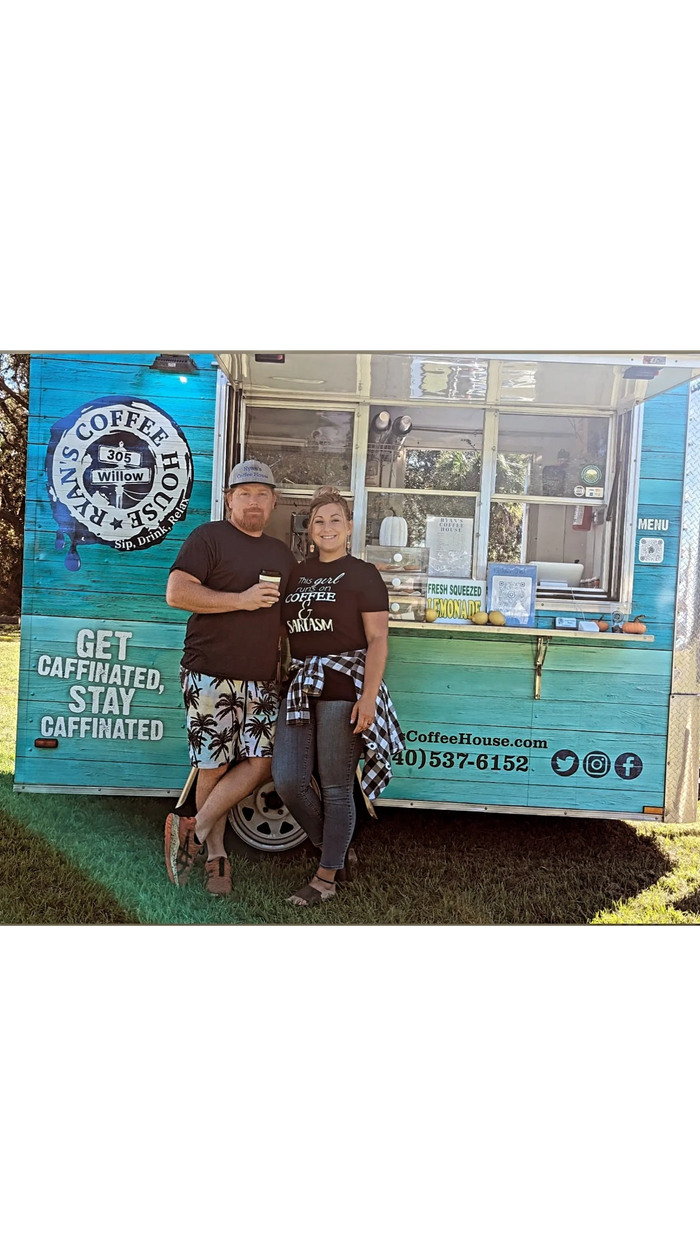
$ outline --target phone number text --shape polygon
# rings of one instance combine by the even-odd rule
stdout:
[[[447,769],[456,768],[461,770],[471,767],[481,771],[518,772],[524,773],[529,771],[529,757],[525,755],[493,754],[469,752],[435,751],[428,752],[423,748],[405,750],[393,759],[398,766],[404,765],[417,769],[442,767]]]

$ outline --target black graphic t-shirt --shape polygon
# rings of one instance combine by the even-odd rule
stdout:
[[[268,608],[212,614],[192,614],[187,627],[183,665],[193,672],[239,680],[272,680],[276,673],[280,620],[280,603]],[[281,573],[280,600],[284,599],[288,581],[297,564],[291,552],[281,541],[267,535],[251,536],[241,531],[228,521],[208,522],[195,529],[185,541],[171,569],[183,571],[194,576],[205,586],[213,590],[240,593],[257,584],[261,570],[276,570]]]
[[[321,562],[318,557],[311,558],[295,568],[283,599],[282,616],[287,628],[292,656],[299,659],[314,655],[326,656],[368,647],[361,613],[388,611],[388,592],[380,574],[374,566],[348,555],[330,562]],[[327,669],[321,699],[356,701],[355,686],[350,677]]]

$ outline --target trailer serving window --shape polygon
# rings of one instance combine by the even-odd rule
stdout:
[[[610,405],[617,395],[612,370],[508,360],[493,371],[471,359],[457,368],[446,360],[391,360],[396,375],[381,377],[381,365],[372,367],[370,392],[409,384],[412,396],[401,403],[362,399],[359,392],[345,398],[248,394],[236,423],[237,454],[266,461],[278,481],[278,502],[269,529],[301,558],[308,554],[307,522],[312,494],[322,484],[334,485],[354,504],[353,552],[383,567],[392,595],[394,617],[420,620],[429,579],[461,579],[465,584],[485,581],[489,561],[537,564],[539,608],[593,610],[603,601],[624,603],[631,589],[634,552],[629,509],[634,504],[633,447],[641,417],[631,409],[620,412]]]
[[[398,556],[399,548],[419,570],[402,583],[397,560],[396,592],[419,597],[427,576],[484,580],[488,561],[537,564],[539,604],[548,600],[594,606],[597,600],[619,600],[625,508],[629,479],[631,413],[597,412],[551,408],[530,411],[459,407],[406,405],[401,407],[370,406],[367,448],[365,507],[366,526],[365,557],[383,566]],[[395,612],[418,617],[420,607],[415,599],[409,609]],[[525,392],[525,376],[509,376]]]

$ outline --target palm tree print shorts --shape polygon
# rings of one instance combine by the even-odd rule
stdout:
[[[213,769],[225,764],[251,757],[271,757],[279,706],[279,685],[274,681],[243,681],[214,677],[190,671],[181,665],[180,676],[187,716],[187,735],[191,764],[202,769]]]

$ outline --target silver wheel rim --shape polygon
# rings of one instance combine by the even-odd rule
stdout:
[[[275,790],[273,781],[269,779],[229,811],[228,821],[235,833],[243,842],[257,850],[265,852],[285,852],[299,846],[307,836]]]

